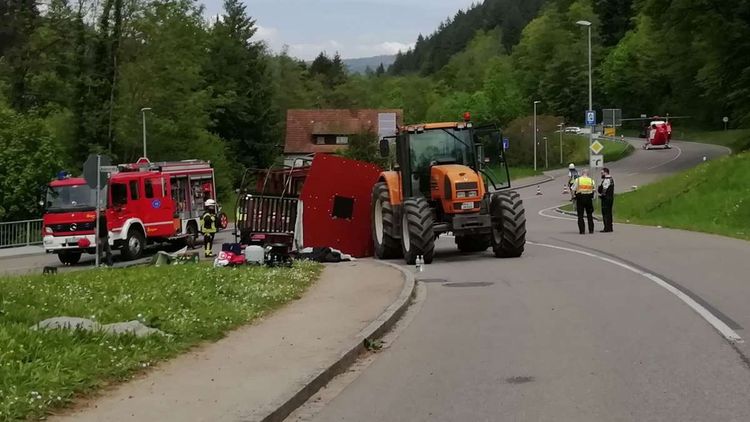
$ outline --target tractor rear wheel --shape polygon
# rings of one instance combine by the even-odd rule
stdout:
[[[415,198],[404,201],[402,212],[402,245],[403,255],[407,264],[415,264],[418,256],[422,256],[425,264],[429,264],[433,261],[435,236],[433,228],[434,220],[429,203],[423,198]]]
[[[396,220],[387,185],[383,181],[375,184],[372,194],[372,231],[376,257],[380,259],[385,259],[400,258],[402,252],[396,235],[397,231]]]
[[[516,257],[520,257],[524,251],[526,232],[526,221],[524,205],[519,194],[514,191],[495,193],[492,197],[491,204],[492,226],[492,245],[495,256],[501,258]]]
[[[477,235],[473,236],[464,236],[456,237],[455,242],[459,250],[464,253],[481,252],[485,251],[490,246],[491,242],[490,236],[482,235]]]

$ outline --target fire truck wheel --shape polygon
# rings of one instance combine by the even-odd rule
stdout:
[[[400,258],[402,253],[401,247],[396,236],[396,219],[390,199],[390,195],[387,186],[384,182],[380,182],[374,185],[372,196],[372,202],[373,206],[372,215],[372,231],[376,257],[380,259],[385,259]]]
[[[526,221],[524,205],[519,194],[514,191],[508,191],[506,192],[499,192],[494,194],[491,201],[492,231],[492,245],[495,256],[500,258],[519,257],[524,253],[526,230]]]
[[[122,254],[125,260],[134,260],[139,258],[142,256],[145,245],[145,239],[143,233],[137,228],[131,228],[128,232],[127,238],[122,250]]]
[[[71,266],[77,264],[82,256],[82,252],[73,252],[67,251],[58,253],[58,258],[62,264]]]
[[[415,264],[418,256],[422,256],[425,264],[429,264],[433,261],[435,236],[433,228],[434,220],[429,203],[423,198],[408,199],[404,201],[402,213],[402,245],[403,255],[407,264],[411,265]]]
[[[461,236],[455,238],[455,242],[459,250],[460,251],[465,253],[480,252],[487,250],[490,245],[491,241],[489,237],[484,235],[479,235],[477,236]]]

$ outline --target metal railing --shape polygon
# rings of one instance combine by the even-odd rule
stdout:
[[[0,222],[0,248],[14,247],[34,245],[42,243],[42,219],[36,219],[34,220],[28,220],[8,222]]]

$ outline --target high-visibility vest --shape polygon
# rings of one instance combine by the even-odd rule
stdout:
[[[586,194],[593,194],[594,190],[594,181],[588,177],[582,176],[577,179],[578,187],[575,193]]]
[[[217,229],[216,220],[217,222],[216,216],[210,213],[205,213],[201,219],[201,233],[216,233]]]

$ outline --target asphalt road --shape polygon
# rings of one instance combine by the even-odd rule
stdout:
[[[750,282],[750,243],[698,233],[615,224],[615,233],[580,236],[575,222],[550,210],[563,202],[563,178],[541,185],[543,196],[535,195],[536,185],[522,190],[528,221],[528,244],[523,258],[500,260],[489,254],[459,255],[451,238],[440,238],[435,262],[418,275],[427,289],[419,311],[398,337],[374,362],[313,418],[322,421],[750,421],[750,334],[743,329],[750,326]],[[611,166],[619,190],[626,190],[727,153],[722,147],[675,142],[673,150],[636,151],[633,155]]]
[[[42,253],[17,256],[0,257],[0,275],[40,273],[45,266],[49,266],[57,268],[59,272],[74,271],[92,268],[95,264],[95,256],[92,254],[84,254],[79,263],[73,266],[63,266],[55,254],[46,254]],[[133,261],[125,261],[121,259],[119,251],[113,251],[113,257],[114,267],[122,267],[149,262],[158,250],[174,251],[180,248],[169,245],[150,245],[145,252],[143,258]],[[214,250],[221,250],[221,243],[233,241],[232,231],[228,229],[217,234],[214,241]],[[202,240],[199,239],[199,243],[194,250],[200,250],[202,256]]]

